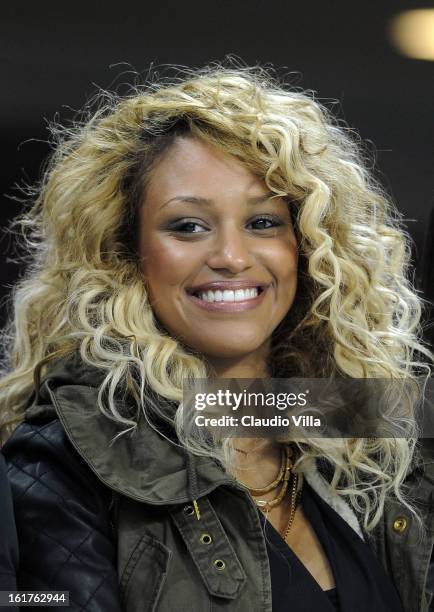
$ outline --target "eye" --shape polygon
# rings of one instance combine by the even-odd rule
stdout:
[[[261,216],[249,222],[248,226],[256,226],[251,229],[258,230],[265,230],[280,226],[284,224],[283,220],[278,217],[268,216]]]
[[[169,227],[173,232],[182,233],[202,233],[208,230],[203,226],[197,222],[193,220],[181,220],[176,222]]]

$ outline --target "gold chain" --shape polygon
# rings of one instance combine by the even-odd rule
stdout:
[[[277,478],[271,483],[265,487],[261,488],[249,488],[250,493],[255,496],[264,494],[278,487],[284,479],[286,474],[285,471],[287,469],[290,462],[290,456],[286,448],[282,448],[282,455],[281,464]]]
[[[285,528],[281,534],[282,538],[286,541],[293,525],[297,508],[301,494],[301,489],[303,485],[303,480],[298,491],[299,478],[297,473],[292,473],[293,464],[291,460],[292,450],[289,446],[284,446],[284,458],[282,454],[282,462],[277,479],[262,489],[252,489],[248,487],[249,491],[254,497],[266,493],[278,487],[281,482],[283,484],[278,496],[271,500],[259,499],[255,500],[257,505],[265,514],[267,518],[270,511],[281,503],[287,491],[290,478],[292,476],[291,490],[290,495],[290,505],[288,522]]]
[[[297,507],[301,494],[301,488],[297,493],[298,479],[298,474],[293,474],[293,481],[291,490],[290,513],[288,522],[286,527],[282,535],[283,539],[286,541],[292,527],[295,517]]]
[[[274,498],[270,500],[255,500],[258,506],[262,509],[269,511],[281,503],[287,491],[292,469],[291,454],[291,450],[289,447],[285,447],[285,457],[286,459],[282,469],[280,471],[280,482],[278,482],[275,488],[282,482],[282,486],[278,495]],[[263,494],[264,492],[268,492],[269,486],[262,489],[254,489],[248,488],[253,497],[256,497]]]
[[[281,534],[283,539],[286,541],[294,522],[295,516],[301,493],[301,487],[297,492],[299,481],[298,473],[292,473],[293,464],[291,460],[292,450],[289,446],[284,446],[282,450],[282,461],[278,476],[274,481],[265,487],[261,488],[251,488],[247,487],[252,496],[255,497],[267,493],[282,484],[279,494],[274,498],[270,500],[263,500],[259,499],[255,501],[258,506],[267,516],[270,511],[281,503],[286,493],[291,479],[290,504],[290,510],[288,522],[284,530]]]

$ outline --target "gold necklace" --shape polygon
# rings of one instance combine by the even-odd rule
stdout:
[[[298,474],[295,473],[293,476],[293,481],[291,490],[290,513],[288,522],[286,527],[281,534],[283,539],[286,541],[292,527],[295,517],[296,511],[301,495],[302,486],[297,492],[298,480]]]
[[[283,483],[282,488],[278,496],[272,500],[255,500],[258,506],[265,514],[267,519],[269,511],[281,503],[287,490],[293,464],[291,461],[292,451],[289,447],[285,447],[285,463],[282,462],[278,477],[274,483],[279,482],[279,477],[282,478],[282,467],[284,464],[283,473]],[[298,491],[299,478],[297,472],[292,475],[292,484],[290,494],[290,509],[289,518],[286,526],[281,535],[284,541],[286,541],[293,525],[295,518],[296,512],[301,496],[303,481],[301,481],[301,485]],[[269,485],[261,489],[249,489],[253,496],[255,491],[267,492],[271,489]],[[275,488],[279,485],[277,484]]]
[[[292,454],[292,449],[288,446],[284,446],[282,454],[282,462],[278,477],[271,484],[261,488],[251,488],[247,487],[253,497],[257,497],[274,489],[281,485],[280,493],[274,498],[270,500],[259,499],[255,501],[259,508],[264,511],[268,512],[275,507],[277,507],[282,501],[287,491],[291,474],[292,464],[291,458]]]
[[[279,505],[282,501],[287,491],[288,487],[289,480],[291,475],[291,471],[292,465],[288,460],[284,470],[284,474],[282,484],[279,494],[274,498],[270,500],[266,500],[262,499],[255,500],[258,506],[262,509],[262,508],[269,512],[271,510]],[[252,494],[254,497],[258,495],[252,492]]]
[[[277,478],[272,482],[268,485],[262,488],[249,488],[250,493],[255,496],[264,494],[276,488],[283,482],[285,475],[285,470],[288,464],[288,452],[286,448],[282,448],[281,455],[281,464]]]

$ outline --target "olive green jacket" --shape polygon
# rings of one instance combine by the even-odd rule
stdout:
[[[28,415],[48,410],[55,410],[72,445],[101,482],[112,492],[114,503],[113,519],[117,553],[117,571],[122,609],[128,611],[237,610],[241,612],[272,612],[270,572],[266,547],[256,507],[248,493],[212,459],[194,456],[160,436],[142,419],[134,435],[121,437],[111,444],[119,426],[97,410],[97,394],[102,374],[82,363],[77,353],[56,363],[43,382]],[[313,461],[303,474],[312,487],[372,546],[395,584],[407,612],[425,612],[429,609],[432,588],[429,569],[434,537],[434,450],[432,440],[425,440],[408,480],[410,498],[416,501],[426,528],[426,537],[420,542],[416,524],[410,514],[396,502],[388,502],[381,521],[371,536],[363,533],[357,517],[346,502],[331,492],[325,469]]]

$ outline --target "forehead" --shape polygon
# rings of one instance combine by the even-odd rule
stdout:
[[[161,199],[178,195],[195,195],[207,197],[223,191],[235,195],[258,193],[266,192],[266,187],[263,181],[253,174],[241,161],[203,141],[193,137],[179,137],[170,147],[155,165],[151,173],[147,191],[147,199]]]

